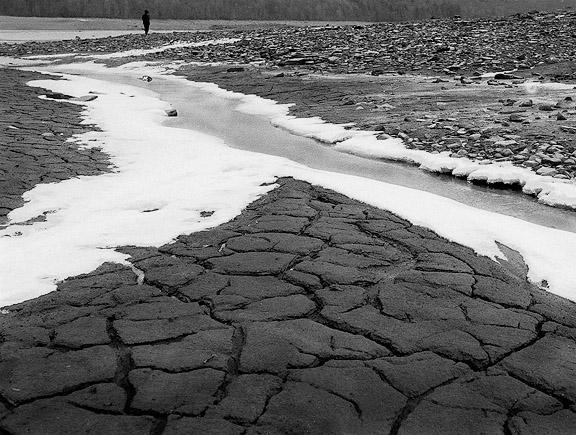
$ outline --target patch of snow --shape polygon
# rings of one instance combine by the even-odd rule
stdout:
[[[213,45],[231,44],[240,40],[239,38],[222,38],[222,39],[202,41],[200,42],[183,42],[183,41],[167,44],[159,47],[148,49],[136,49],[112,53],[100,54],[77,54],[71,53],[67,54],[39,55],[27,56],[23,59],[32,60],[54,59],[70,57],[97,59],[113,59],[159,53],[169,50],[181,48],[198,47]]]
[[[480,254],[496,259],[505,257],[498,247],[496,241],[520,252],[529,267],[529,278],[536,283],[546,280],[552,292],[576,301],[576,269],[572,266],[576,253],[576,234],[535,225],[518,219],[476,209],[433,194],[358,177],[311,169],[282,158],[233,149],[217,138],[197,132],[162,126],[169,105],[147,90],[68,74],[65,80],[37,80],[33,85],[76,96],[97,92],[98,100],[82,103],[87,123],[95,124],[103,131],[86,133],[75,137],[83,145],[98,144],[110,157],[115,169],[112,173],[96,176],[88,176],[37,186],[25,194],[26,204],[9,215],[10,225],[0,232],[0,306],[26,300],[53,290],[58,280],[90,271],[107,261],[124,263],[127,257],[114,250],[121,245],[158,246],[169,242],[179,235],[214,227],[237,216],[247,204],[274,187],[267,184],[282,176],[291,176],[330,188],[356,199],[397,214],[416,224],[430,228],[448,239],[469,246]],[[347,152],[365,152],[372,156],[394,156],[398,159],[410,160],[471,175],[491,165],[474,167],[471,161],[405,149],[400,141],[393,139],[378,141],[371,132],[360,132],[326,124],[315,119],[297,123],[301,134],[311,133],[335,141],[335,147],[345,147]],[[200,86],[241,102],[242,110],[266,115],[276,122],[282,117],[289,118],[287,107],[258,97],[224,91],[213,86],[190,83],[180,77],[170,77],[190,86]],[[572,186],[557,180],[543,180],[534,177],[524,182],[524,187],[556,201],[570,202],[574,199]],[[487,177],[512,180],[525,175],[505,176],[512,168],[502,166],[485,173]],[[25,221],[41,215],[46,215],[46,221],[24,226]],[[156,72],[143,66],[139,71],[153,77]],[[95,72],[103,67],[94,65]],[[202,212],[215,211],[210,216]]]

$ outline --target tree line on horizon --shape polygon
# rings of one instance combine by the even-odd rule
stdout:
[[[466,18],[500,16],[533,10],[555,10],[568,7],[576,6],[576,0],[0,0],[0,15],[48,17],[69,17],[130,18],[139,17],[145,8],[153,12],[153,19],[173,19],[254,20],[355,21],[379,22],[384,21],[401,21],[460,15]]]

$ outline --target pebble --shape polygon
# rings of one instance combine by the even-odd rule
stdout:
[[[552,168],[546,167],[540,167],[536,172],[536,174],[544,176],[554,176],[558,174],[558,171]]]

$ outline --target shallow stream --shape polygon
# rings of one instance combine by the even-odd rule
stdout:
[[[445,197],[476,208],[514,217],[540,225],[576,233],[576,213],[540,204],[533,198],[518,191],[479,186],[447,175],[438,175],[423,171],[411,165],[374,159],[368,159],[336,151],[329,145],[297,135],[273,126],[266,117],[241,113],[235,109],[239,101],[218,96],[191,86],[184,86],[178,81],[156,78],[149,82],[142,81],[137,74],[97,74],[92,70],[81,73],[92,78],[140,87],[156,92],[162,100],[169,102],[178,112],[178,117],[167,118],[166,125],[199,131],[223,139],[230,147],[283,157],[315,169],[358,176],[428,192]]]
[[[164,100],[169,101],[178,111],[178,117],[168,119],[167,125],[200,131],[223,139],[229,146],[250,151],[281,156],[313,168],[358,176],[429,192],[478,208],[515,217],[541,225],[576,232],[576,213],[539,204],[535,199],[520,192],[475,185],[451,176],[431,174],[407,164],[364,158],[339,152],[315,140],[295,135],[275,127],[264,117],[244,114],[233,109],[238,105],[237,101],[221,98],[200,90],[187,90],[183,92],[182,87],[172,82],[161,80],[155,80],[146,86],[158,92]]]

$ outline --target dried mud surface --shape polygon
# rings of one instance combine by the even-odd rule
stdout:
[[[346,434],[489,433],[494,434],[569,433],[575,424],[576,312],[574,304],[527,284],[521,263],[500,265],[389,213],[349,199],[335,192],[291,179],[280,179],[277,188],[251,205],[236,219],[215,229],[184,236],[160,248],[123,247],[138,275],[130,267],[108,264],[91,273],[66,280],[51,294],[5,309],[0,317],[0,430],[8,434],[40,433],[261,434]]]

